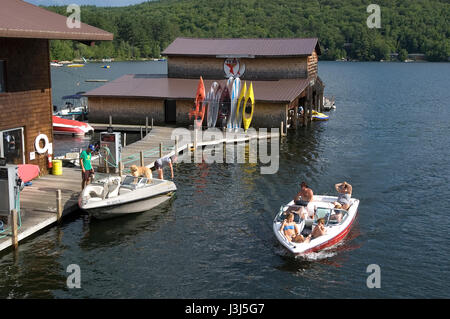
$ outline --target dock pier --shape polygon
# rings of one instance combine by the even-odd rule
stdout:
[[[11,247],[16,248],[17,243],[49,227],[60,223],[61,219],[70,214],[78,211],[78,197],[81,190],[81,169],[77,167],[63,167],[63,175],[45,175],[32,181],[32,185],[24,188],[20,194],[20,221],[17,231],[17,236],[8,232],[0,233],[0,252]],[[196,135],[202,131],[183,129],[191,134],[192,140],[188,141],[184,140],[180,141],[173,133],[176,128],[171,127],[153,126],[145,136],[140,140],[122,148],[122,159],[119,170],[120,174],[129,172],[129,167],[133,164],[152,168],[156,159],[163,157],[177,155],[187,149],[194,151],[203,147],[211,145],[227,144],[248,142],[253,139],[263,139],[278,138],[284,134],[278,130],[274,132],[266,132],[250,135],[242,132],[238,133],[224,134],[224,138],[211,141],[196,140]],[[120,125],[113,125],[114,129],[120,131]],[[93,159],[94,170],[98,161]]]

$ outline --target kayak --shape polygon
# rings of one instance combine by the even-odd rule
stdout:
[[[221,95],[219,101],[218,120],[219,120],[223,121],[218,123],[222,127],[226,126],[226,121],[230,114],[230,101],[231,103],[229,91],[227,87],[226,87],[222,90]]]
[[[255,106],[254,99],[254,95],[252,83],[251,81],[248,91],[246,92],[243,109],[243,118],[244,130],[247,131],[250,126],[252,119],[254,111],[254,104]],[[250,106],[246,106],[249,101],[251,104]],[[248,112],[249,107],[250,108],[250,112]]]
[[[208,104],[208,111],[207,126],[210,127],[215,127],[217,122],[219,107],[219,100],[221,95],[222,89],[219,83],[217,82],[213,82],[211,86],[210,95],[210,100]]]
[[[322,113],[316,112],[318,111],[313,110],[312,113],[312,119],[318,121],[325,121],[329,119],[329,116]]]
[[[231,92],[231,109],[230,114],[229,125],[227,126],[229,129],[233,129],[237,128],[236,111],[237,101],[238,101],[241,85],[241,81],[239,78],[235,78],[233,82]]]
[[[241,89],[238,101],[236,107],[236,121],[238,130],[240,127],[241,129],[243,110],[244,104],[243,104],[245,101],[245,95],[247,91],[247,87],[246,82],[244,82],[244,86]]]
[[[196,94],[195,102],[195,106],[194,107],[189,113],[189,119],[194,116],[194,125],[199,126],[201,127],[203,120],[205,112],[205,105],[203,102],[205,99],[205,90],[204,83],[202,77],[200,77],[200,78]],[[200,111],[200,107],[201,105],[202,109]]]

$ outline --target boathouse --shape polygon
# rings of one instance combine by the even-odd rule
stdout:
[[[90,122],[106,123],[112,114],[115,123],[143,125],[146,117],[153,118],[155,124],[160,125],[168,124],[187,125],[192,124],[187,115],[193,105],[199,78],[203,77],[207,92],[214,80],[224,85],[229,76],[238,76],[244,81],[253,83],[255,98],[255,109],[252,122],[252,127],[280,127],[281,123],[287,124],[289,112],[299,106],[320,110],[322,106],[324,86],[318,75],[318,57],[321,53],[320,46],[317,38],[249,39],[224,39],[176,38],[162,53],[167,59],[168,75],[134,74],[125,75],[103,86],[90,91],[85,94],[88,98]]]
[[[0,5],[0,153],[0,157],[5,157],[8,163],[15,164],[32,164],[39,165],[42,174],[48,173],[48,156],[52,154],[53,133],[52,124],[52,101],[49,44],[50,39],[76,40],[92,46],[94,41],[113,40],[113,35],[107,32],[83,23],[77,28],[68,28],[67,17],[54,13],[21,0],[1,0]]]

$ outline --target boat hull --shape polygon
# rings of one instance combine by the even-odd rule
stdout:
[[[141,213],[152,209],[171,199],[173,195],[173,191],[169,193],[155,196],[145,199],[132,202],[125,203],[107,207],[97,208],[85,210],[89,213],[90,217],[91,216],[98,219],[108,219],[121,216],[132,214]]]

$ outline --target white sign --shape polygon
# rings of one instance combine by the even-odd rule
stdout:
[[[226,77],[227,78],[231,77],[236,78],[241,77],[245,71],[245,63],[241,62],[239,59],[235,58],[226,58],[224,62],[224,70]]]
[[[31,160],[35,160],[35,152],[30,152],[29,156],[30,160],[31,162]]]

